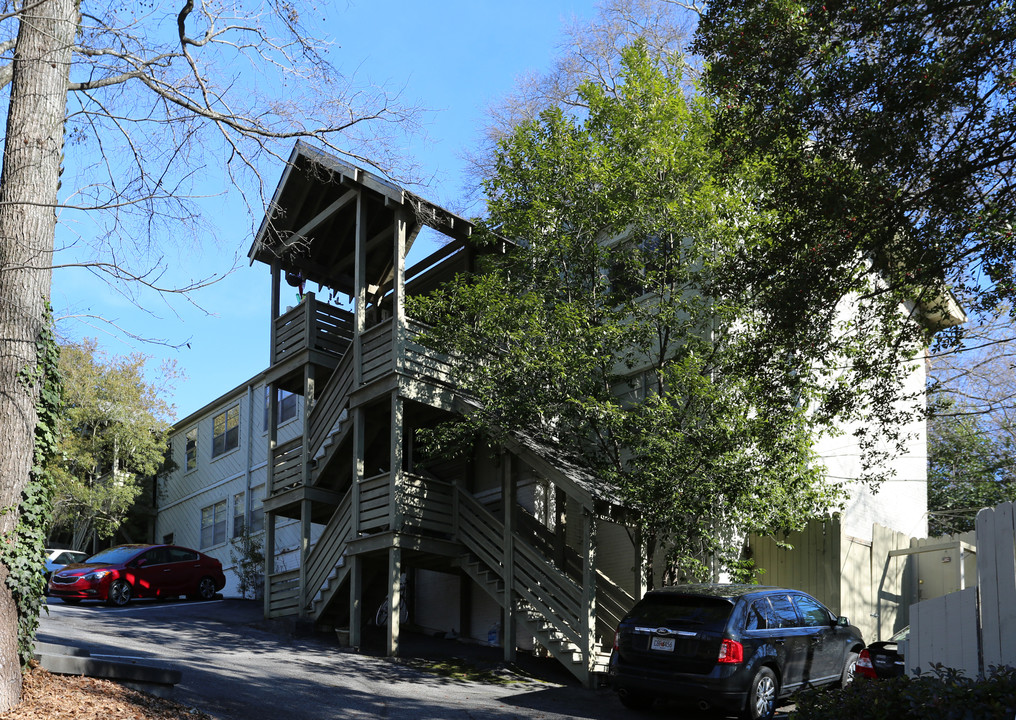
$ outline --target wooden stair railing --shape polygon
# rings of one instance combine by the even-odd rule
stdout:
[[[322,590],[333,571],[342,560],[344,550],[352,535],[351,490],[348,490],[323,530],[317,541],[308,554],[303,593],[303,607],[312,608],[316,597]],[[330,598],[330,594],[324,603],[318,603],[322,610]],[[331,589],[333,593],[339,583],[333,583]]]

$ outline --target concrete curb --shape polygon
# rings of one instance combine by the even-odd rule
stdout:
[[[114,680],[132,688],[141,690],[162,697],[169,697],[174,686],[181,681],[182,673],[177,669],[131,659],[102,658],[92,658],[87,650],[74,647],[44,643],[36,643],[36,659],[45,670],[55,674],[86,676]]]

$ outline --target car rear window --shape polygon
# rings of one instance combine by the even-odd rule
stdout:
[[[698,629],[719,632],[723,629],[734,606],[728,601],[720,598],[693,596],[674,596],[662,594],[646,596],[633,610],[630,617],[637,623],[653,626],[693,626]]]

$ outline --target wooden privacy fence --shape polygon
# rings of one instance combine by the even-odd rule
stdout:
[[[993,666],[1016,666],[1016,535],[1016,514],[1013,503],[1004,503],[993,508],[981,509],[976,519],[977,582],[976,586],[911,606],[911,629],[909,641],[905,649],[908,674],[928,674],[936,663],[959,671],[971,678],[986,672]]]

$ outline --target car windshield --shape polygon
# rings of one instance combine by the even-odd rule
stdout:
[[[661,595],[648,595],[634,609],[631,616],[639,623],[662,626],[692,626],[711,631],[721,631],[725,625],[732,609],[731,603],[721,598]]]
[[[86,560],[85,563],[99,563],[120,564],[129,560],[142,549],[136,546],[122,546],[107,549],[99,552]]]

